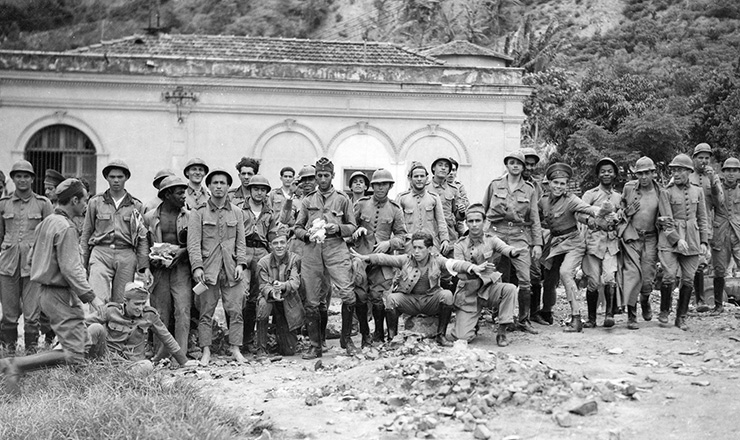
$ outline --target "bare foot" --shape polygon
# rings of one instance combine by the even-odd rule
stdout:
[[[237,363],[246,363],[246,360],[241,353],[240,348],[239,346],[232,346],[231,348],[231,352],[234,359]]]
[[[202,356],[200,362],[202,366],[206,366],[209,364],[210,360],[211,353],[210,351],[210,347],[203,347],[202,352]]]

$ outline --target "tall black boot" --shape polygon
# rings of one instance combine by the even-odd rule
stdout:
[[[652,321],[652,312],[650,300],[650,293],[640,293],[640,304],[642,312],[642,316],[645,321]]]
[[[604,285],[604,294],[606,306],[605,318],[604,323],[604,327],[609,328],[614,326],[614,314],[616,310],[616,296],[615,287],[607,284],[608,285]]]
[[[375,327],[373,338],[377,342],[384,342],[385,338],[384,331],[385,307],[383,303],[379,304],[373,304],[372,309]]]
[[[530,320],[535,322],[542,323],[538,321],[544,322],[540,316],[541,303],[542,295],[542,288],[541,284],[537,283],[531,283],[531,294],[532,292],[530,303]]]
[[[348,356],[353,356],[357,350],[351,338],[352,326],[355,309],[355,305],[342,304],[341,315],[342,323],[340,339],[340,346],[345,349]]]
[[[598,300],[599,294],[598,290],[587,290],[586,294],[587,306],[587,321],[583,325],[584,328],[595,328],[597,325],[596,320],[597,314]]]
[[[691,295],[692,291],[692,286],[688,285],[683,285],[679,291],[679,298],[677,304],[676,317],[675,322],[675,326],[685,331],[689,329],[686,320]]]
[[[5,384],[5,388],[8,393],[14,395],[20,395],[20,378],[24,373],[44,368],[49,368],[68,363],[69,362],[63,351],[55,350],[49,351],[28,356],[0,359],[0,375],[4,376]]]
[[[259,357],[267,356],[267,351],[268,333],[267,329],[268,325],[268,319],[257,321],[256,326],[256,346],[255,355]]]
[[[359,302],[355,304],[355,310],[358,320],[360,333],[362,338],[361,347],[363,348],[368,347],[372,347],[372,339],[370,335],[370,331],[368,321],[368,307],[367,303],[359,303]]]
[[[639,329],[639,327],[637,323],[636,312],[636,305],[634,306],[629,306],[628,304],[627,308],[628,316],[628,321],[627,328],[633,330]]]
[[[18,331],[16,326],[11,328],[7,328],[0,330],[0,350],[4,356],[11,356],[15,354],[18,336]]]
[[[388,331],[388,341],[391,342],[395,337],[398,333],[398,325],[399,317],[397,309],[385,309],[385,317],[387,325]]]
[[[530,321],[530,311],[532,294],[530,290],[520,288],[518,291],[518,302],[519,312],[517,320],[517,328],[531,334],[538,334],[538,331],[533,328]]]
[[[713,279],[714,299],[714,308],[711,313],[713,315],[720,315],[724,310],[723,306],[724,294],[725,281],[724,277],[715,276]]]
[[[707,306],[703,298],[704,292],[704,273],[701,268],[695,273],[694,282],[694,289],[696,305],[696,312],[703,313],[709,311],[709,306]]]
[[[30,355],[35,354],[38,350],[38,342],[39,334],[38,330],[34,331],[24,330],[24,342],[26,355]]]
[[[660,310],[658,319],[661,324],[667,324],[671,308],[672,302],[673,283],[667,284],[661,284],[660,293],[661,293]]]
[[[242,346],[244,351],[248,353],[253,353],[257,351],[255,343],[256,308],[256,302],[248,301],[243,310],[243,321],[244,325],[243,336],[243,342]]]
[[[452,307],[441,303],[438,318],[438,322],[437,335],[435,339],[438,344],[445,347],[449,347],[453,345],[446,337],[447,327],[451,318],[452,311]]]
[[[306,311],[305,320],[308,334],[310,342],[310,346],[307,352],[303,354],[302,358],[308,360],[322,357],[323,350],[321,344],[322,344],[320,331],[321,319],[320,315],[315,311]]]
[[[328,347],[326,343],[326,332],[328,324],[328,309],[323,307],[319,309],[319,319],[320,345],[323,351],[327,351]]]

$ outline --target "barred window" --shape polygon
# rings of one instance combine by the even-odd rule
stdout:
[[[96,190],[96,170],[97,164],[94,145],[84,133],[77,129],[67,125],[59,124],[45,127],[33,135],[26,146],[25,157],[33,166],[37,176],[34,185],[34,191],[38,194],[44,194],[44,175],[47,169],[54,169],[66,177],[76,177],[86,179],[90,186],[92,194]]]

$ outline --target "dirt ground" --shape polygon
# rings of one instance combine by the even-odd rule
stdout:
[[[740,389],[740,309],[729,305],[719,318],[689,311],[689,331],[660,326],[656,318],[645,323],[639,315],[640,330],[626,329],[626,315],[618,315],[615,328],[584,329],[582,334],[562,333],[562,323],[547,327],[534,324],[541,334],[510,333],[511,346],[498,349],[490,319],[486,320],[477,339],[469,345],[458,342],[454,348],[439,348],[408,333],[404,341],[350,358],[343,355],[336,339],[328,341],[332,349],[324,355],[317,370],[316,361],[304,361],[298,356],[257,360],[251,357],[249,366],[237,366],[220,357],[214,366],[188,371],[177,370],[172,374],[193,376],[219,404],[237,409],[267,430],[261,434],[263,439],[360,439],[432,438],[555,439],[737,439]],[[595,401],[596,413],[584,416],[567,412],[587,401]],[[485,414],[471,410],[473,402],[485,410]],[[652,308],[658,307],[656,291]],[[556,316],[566,317],[562,309]]]

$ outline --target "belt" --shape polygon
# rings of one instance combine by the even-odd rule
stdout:
[[[267,244],[260,240],[247,239],[246,241],[246,245],[247,247],[256,248],[261,248],[268,249]]]
[[[649,231],[641,230],[637,230],[638,235],[642,237],[654,236],[657,235],[657,230]]]
[[[531,223],[523,222],[500,221],[498,222],[492,223],[493,228],[494,227],[527,227],[531,226]]]
[[[569,234],[577,230],[577,226],[575,225],[571,227],[561,231],[551,230],[551,235],[555,237]]]
[[[112,243],[108,244],[98,244],[98,246],[102,246],[117,250],[134,249],[132,248],[134,247],[129,244],[125,243]]]

